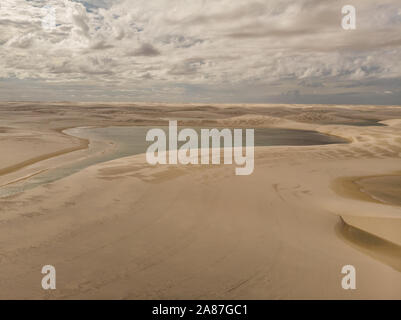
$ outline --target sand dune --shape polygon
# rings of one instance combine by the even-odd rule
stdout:
[[[59,298],[192,299],[253,299],[301,299],[316,298],[361,299],[401,298],[400,248],[401,242],[401,206],[379,203],[361,190],[338,181],[355,177],[389,175],[400,170],[401,134],[398,120],[384,120],[389,126],[350,126],[335,124],[300,122],[275,115],[266,115],[268,109],[260,108],[260,114],[239,114],[224,116],[224,109],[214,106],[206,112],[217,115],[209,121],[226,126],[273,126],[313,130],[346,138],[350,144],[294,147],[257,147],[255,153],[255,172],[252,176],[238,177],[231,166],[149,166],[143,155],[122,158],[92,166],[61,180],[0,200],[0,298]],[[47,292],[40,288],[41,266],[52,263],[57,269],[57,291]],[[341,288],[341,266],[353,264],[357,270],[357,291],[346,291]],[[92,120],[74,120],[77,125],[93,125]],[[180,111],[182,115],[191,118],[191,105],[188,111]],[[159,111],[154,123],[167,116]],[[188,123],[200,120],[189,118]]]

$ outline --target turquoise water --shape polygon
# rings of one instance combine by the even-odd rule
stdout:
[[[85,151],[86,155],[83,159],[56,168],[52,168],[42,173],[20,182],[0,188],[0,197],[9,196],[30,189],[34,188],[40,185],[53,182],[73,174],[83,169],[93,165],[128,156],[145,153],[148,147],[153,142],[147,142],[145,138],[148,130],[155,127],[117,127],[95,128],[77,128],[66,130],[65,133],[82,138],[90,139],[91,144],[89,150]],[[255,146],[288,146],[319,145],[339,143],[346,143],[346,140],[312,131],[271,128],[257,128],[255,131]],[[108,144],[114,144],[115,148],[112,152],[102,153],[93,151],[95,142],[103,142],[103,145]],[[168,131],[168,127],[162,127],[163,130]],[[199,133],[201,128],[194,128]],[[245,130],[243,130],[243,138],[245,138]]]

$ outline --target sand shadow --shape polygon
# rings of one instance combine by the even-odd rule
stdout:
[[[401,246],[386,240],[348,224],[340,216],[340,221],[335,227],[336,234],[347,243],[365,254],[387,265],[396,270],[401,272]]]

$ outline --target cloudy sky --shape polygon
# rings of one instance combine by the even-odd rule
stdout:
[[[277,103],[386,104],[401,104],[401,4],[400,0],[182,0],[0,0],[0,100],[71,101],[119,101]],[[346,3],[356,7],[356,30],[344,30],[341,26],[342,15],[341,9]]]

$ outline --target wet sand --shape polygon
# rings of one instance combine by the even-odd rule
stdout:
[[[44,132],[21,131],[9,129],[5,130],[3,129],[1,133],[6,134],[12,132],[11,140],[9,136],[0,140],[0,146],[3,150],[7,150],[7,153],[0,163],[0,176],[15,172],[23,168],[39,162],[65,154],[88,148],[89,141],[87,139],[83,139],[64,134],[64,127],[51,132],[43,133]],[[12,165],[4,166],[10,162],[14,162],[14,158],[23,158],[21,157],[29,158],[25,160]],[[48,139],[41,137],[45,134],[51,135],[51,139]]]
[[[381,176],[375,177],[361,178],[355,182],[361,187],[361,191],[366,193],[375,199],[383,203],[401,206],[401,175],[394,175],[390,176]]]
[[[401,204],[401,175],[397,172],[393,173],[395,174],[387,175],[356,177],[343,177],[333,182],[333,189],[344,197],[353,198],[377,203],[400,206]]]

